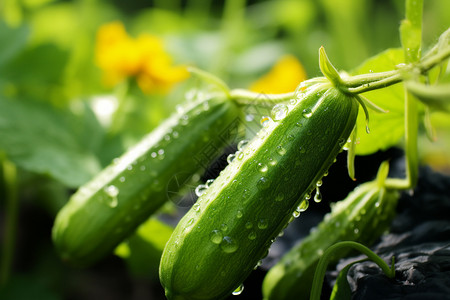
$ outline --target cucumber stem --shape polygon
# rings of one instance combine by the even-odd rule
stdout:
[[[287,101],[295,98],[295,92],[286,93],[280,94],[268,94],[253,92],[248,90],[242,89],[235,89],[230,91],[230,98],[234,100],[238,103],[242,105],[255,105],[259,106],[270,107],[278,103]]]

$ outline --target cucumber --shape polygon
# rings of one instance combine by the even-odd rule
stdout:
[[[345,94],[325,79],[315,79],[304,83],[298,88],[297,96],[289,105],[279,104],[272,109],[272,118],[250,143],[235,155],[234,159],[204,193],[193,207],[180,221],[165,248],[161,259],[160,270],[160,279],[168,299],[223,299],[230,295],[244,280],[267,253],[268,249],[281,230],[287,226],[299,204],[304,205],[312,191],[321,183],[321,179],[333,162],[347,140],[356,122],[359,104],[353,96]]]
[[[373,244],[388,228],[395,214],[396,205],[399,195],[396,191],[383,189],[377,182],[371,181],[360,185],[343,200],[334,204],[331,213],[327,214],[322,222],[307,237],[285,254],[279,262],[269,270],[264,279],[262,288],[264,299],[309,299],[315,270],[319,260],[326,249],[336,243],[342,241],[355,241],[367,245]],[[346,249],[334,255],[332,262],[336,263],[339,259],[348,254],[350,250]]]
[[[168,191],[174,193],[181,187],[176,184],[167,187],[176,178],[176,182],[183,183],[194,174],[209,164],[230,141],[237,132],[240,114],[240,109],[234,101],[224,97],[212,97],[212,98],[187,104],[182,111],[175,113],[128,151],[98,174],[95,178],[80,188],[60,211],[55,220],[52,233],[53,242],[62,259],[76,266],[88,266],[112,252],[117,245],[169,199]]]

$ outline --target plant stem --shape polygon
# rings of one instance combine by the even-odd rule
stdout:
[[[391,267],[383,260],[377,255],[368,248],[358,243],[351,241],[346,241],[342,242],[339,242],[333,245],[326,249],[323,255],[320,259],[316,268],[314,276],[312,288],[310,296],[310,300],[320,300],[320,296],[322,288],[324,277],[328,263],[332,256],[336,253],[342,248],[353,248],[358,251],[364,254],[371,260],[377,264],[383,271],[387,277],[391,278],[395,277],[394,261],[392,259]]]
[[[402,180],[396,179],[386,179],[386,188],[394,188],[411,189],[416,185],[418,178],[419,159],[418,154],[418,101],[405,89],[405,147],[406,169],[406,178]],[[400,34],[405,56],[405,63],[412,64],[419,62],[421,53],[422,11],[423,13],[423,0],[406,0],[406,19],[402,21],[400,28]],[[435,61],[432,56],[431,61]],[[433,63],[427,63],[430,65]]]
[[[268,107],[272,106],[277,103],[285,102],[291,99],[295,98],[295,92],[280,94],[270,94],[258,93],[247,90],[241,89],[235,89],[230,91],[230,97],[238,103],[244,105],[250,105],[248,104],[263,106]]]
[[[402,77],[400,73],[396,72],[395,74],[389,77],[376,81],[363,84],[357,87],[349,88],[348,87],[348,92],[355,94],[358,94],[366,92],[377,89],[384,88],[402,81]]]
[[[14,253],[15,241],[16,233],[17,229],[18,209],[19,204],[18,201],[17,174],[15,165],[6,159],[3,159],[3,169],[5,185],[6,199],[4,234],[4,239],[2,247],[2,254],[0,262],[0,288],[6,285],[10,276]]]

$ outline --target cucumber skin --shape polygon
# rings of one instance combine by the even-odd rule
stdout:
[[[306,96],[291,109],[285,118],[277,122],[270,121],[269,126],[261,130],[258,134],[243,150],[243,158],[237,156],[198,200],[199,206],[189,211],[180,221],[165,248],[160,265],[160,278],[168,299],[221,299],[226,297],[241,284],[267,252],[273,240],[288,223],[299,202],[316,187],[316,183],[329,168],[350,134],[355,124],[359,106],[356,100],[342,93],[328,83],[313,86],[305,91]],[[214,230],[218,230],[224,235],[220,245],[210,241]],[[317,108],[308,119],[302,115],[312,109],[320,102]],[[268,169],[264,174],[259,171],[259,163],[266,165]],[[229,250],[235,246],[239,247],[233,253],[223,252],[222,247]],[[283,201],[276,200],[279,195],[283,195]]]
[[[334,204],[331,213],[327,214],[322,222],[308,236],[286,253],[278,263],[271,268],[264,278],[262,290],[264,299],[286,300],[291,299],[309,299],[315,270],[322,253],[330,246],[341,241],[355,241],[367,245],[374,243],[389,227],[394,216],[396,206],[399,196],[398,192],[381,188],[374,182],[368,182],[361,185],[343,200]],[[336,262],[341,258],[350,253],[350,249],[345,249],[334,256],[332,261]]]
[[[184,183],[188,178],[205,167],[216,158],[212,154],[201,162],[196,160],[195,154],[209,146],[219,151],[229,144],[232,133],[236,132],[240,113],[239,107],[233,102],[223,97],[218,97],[203,101],[187,104],[183,113],[175,113],[133,147],[98,174],[95,178],[80,188],[60,211],[55,220],[52,233],[53,242],[62,259],[72,265],[83,267],[90,265],[112,252],[115,247],[168,200],[166,188],[176,174],[179,183]],[[115,192],[114,188],[107,193],[106,188],[116,186],[118,193],[116,198],[109,196]],[[175,189],[180,187],[176,186],[170,188]]]

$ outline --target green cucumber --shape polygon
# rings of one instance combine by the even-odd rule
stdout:
[[[264,299],[275,299],[279,300],[296,299],[309,299],[315,270],[319,260],[326,249],[336,243],[342,241],[355,241],[369,246],[384,233],[389,227],[395,212],[398,195],[396,191],[383,189],[377,182],[373,181],[360,185],[343,200],[333,204],[331,213],[327,214],[322,222],[307,237],[285,254],[279,262],[269,270],[265,277],[262,288]],[[350,250],[346,248],[333,256],[333,262],[348,254]]]
[[[333,162],[347,140],[355,125],[359,106],[358,102],[353,96],[345,94],[325,79],[315,79],[301,84],[296,96],[289,105],[279,104],[272,109],[272,118],[251,142],[237,153],[234,159],[198,200],[188,213],[180,221],[165,248],[160,265],[160,279],[168,299],[222,299],[231,294],[244,280],[266,254],[272,242],[287,225],[296,211],[299,204],[305,205],[310,194],[321,183],[321,179]]]
[[[168,185],[174,182],[183,183],[215,159],[219,151],[229,144],[230,140],[237,131],[240,109],[235,102],[225,97],[221,96],[187,104],[183,109],[170,117],[133,147],[101,172],[92,180],[79,189],[57,215],[52,234],[54,244],[62,259],[74,265],[83,266],[90,265],[113,251],[116,246],[169,199]],[[176,193],[181,186],[171,184],[169,192]]]

